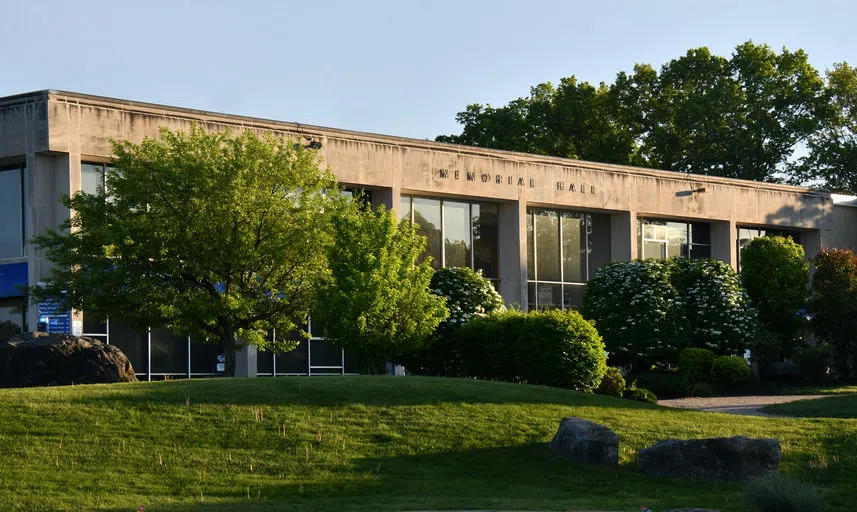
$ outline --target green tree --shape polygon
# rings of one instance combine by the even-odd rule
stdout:
[[[276,351],[290,350],[297,343],[282,336],[274,343],[263,336],[265,329],[302,332],[319,282],[327,274],[326,248],[334,243],[330,222],[343,209],[346,199],[324,191],[337,189],[332,173],[320,168],[316,153],[284,139],[246,131],[234,136],[227,132],[208,133],[196,125],[187,133],[162,129],[158,138],[148,138],[139,144],[124,141],[113,143],[115,169],[107,173],[107,191],[94,195],[79,193],[62,201],[74,213],[58,230],[34,238],[34,244],[45,251],[55,270],[45,286],[30,289],[34,300],[59,299],[70,307],[97,318],[112,317],[139,327],[162,325],[198,341],[221,342],[225,350],[226,375],[234,375],[236,343],[249,344]]]
[[[798,312],[805,306],[808,295],[808,265],[804,260],[804,249],[790,238],[776,236],[756,238],[741,250],[741,282],[749,296],[752,306],[757,310],[759,324],[763,331],[753,347],[754,357],[761,359],[778,359],[790,357],[793,353],[803,326],[803,320]]]
[[[835,65],[833,70],[827,72],[827,86],[828,115],[824,117],[822,127],[811,135],[807,143],[808,152],[795,167],[796,177],[799,181],[817,180],[822,182],[825,187],[833,191],[857,195],[857,70],[846,63],[840,63]]]
[[[832,113],[824,92],[825,84],[802,50],[774,52],[770,47],[747,42],[737,47],[730,58],[713,55],[706,47],[694,49],[662,66],[659,72],[649,65],[638,64],[630,75],[620,71],[613,83],[593,86],[574,77],[564,78],[556,89],[549,83],[534,87],[529,97],[515,100],[504,107],[471,105],[455,118],[465,127],[460,135],[437,137],[438,141],[450,142],[609,163],[628,164],[683,172],[777,182],[790,167],[795,149],[808,140]]]
[[[321,320],[327,340],[342,347],[355,357],[361,371],[368,373],[383,372],[385,361],[400,361],[403,356],[417,349],[447,315],[443,299],[432,293],[429,286],[433,271],[428,258],[419,263],[426,241],[407,220],[398,223],[393,211],[382,208],[374,211],[359,208],[353,203],[346,215],[338,215],[333,222],[333,232],[336,242],[327,249],[331,275],[320,289],[313,317]]]
[[[813,260],[815,270],[812,280],[812,295],[809,305],[809,309],[813,316],[811,322],[813,330],[819,339],[831,344],[835,351],[835,357],[841,377],[849,378],[857,369],[857,256],[850,250],[833,249],[820,252]]]

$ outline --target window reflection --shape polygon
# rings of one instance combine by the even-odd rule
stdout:
[[[465,203],[449,201],[443,201],[444,267],[471,267],[471,246],[470,207],[469,203]]]
[[[441,250],[441,208],[439,200],[420,198],[413,198],[413,221],[419,228],[419,233],[427,238],[427,247],[426,252],[423,257],[432,257],[431,266],[436,269],[442,267]]]
[[[589,279],[589,266],[592,254],[593,218],[601,216],[570,211],[538,208],[527,208],[527,248],[528,300],[530,309],[560,308],[566,309],[579,307],[582,301],[583,283]],[[609,260],[609,254],[598,255],[605,261]],[[610,224],[601,220],[599,226],[606,227]]]
[[[24,168],[20,166],[10,169],[0,170],[0,258],[24,257],[24,214],[23,203],[24,199],[23,188]]]
[[[689,223],[651,219],[639,219],[638,224],[638,255],[640,259],[661,259],[677,257],[703,258],[710,256],[710,224],[702,222]]]
[[[427,237],[428,245],[423,257],[431,256],[433,268],[448,267],[465,267],[483,271],[483,276],[493,280],[499,276],[498,267],[498,240],[499,206],[493,203],[477,203],[416,197],[404,195],[400,197],[400,216],[403,220],[409,219],[419,226],[419,233]]]

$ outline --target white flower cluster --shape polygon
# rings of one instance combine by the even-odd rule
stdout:
[[[720,354],[741,354],[748,344],[755,321],[755,315],[734,271],[727,264],[713,260],[690,260],[680,258],[673,260],[652,260],[611,263],[600,268],[588,283],[583,308],[586,317],[594,320],[610,353],[633,360],[639,358],[649,361],[672,361],[682,347],[689,345],[704,346]]]
[[[463,325],[475,316],[483,316],[491,312],[504,310],[503,300],[490,281],[482,276],[481,271],[474,271],[468,268],[449,267],[436,270],[432,280],[432,292],[447,299],[446,304],[450,316],[442,323],[448,327]]]

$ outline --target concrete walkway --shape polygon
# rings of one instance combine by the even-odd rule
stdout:
[[[762,408],[768,405],[820,398],[831,395],[782,395],[780,396],[744,396],[672,399],[658,401],[658,405],[668,407],[734,414],[772,417],[777,415],[768,414],[761,411]]]

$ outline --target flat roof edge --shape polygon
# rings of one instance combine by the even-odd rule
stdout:
[[[154,103],[135,101],[53,89],[49,89],[35,92],[0,98],[0,106],[7,100],[18,98],[25,100],[30,98],[51,96],[61,99],[75,100],[97,104],[118,106],[130,109],[143,109],[160,110],[190,117],[208,117],[241,124],[257,125],[264,124],[285,129],[324,133],[377,142],[384,142],[427,149],[433,149],[488,157],[512,159],[519,162],[577,167],[612,172],[663,177],[669,179],[695,180],[734,186],[740,186],[788,192],[797,192],[824,197],[831,197],[828,191],[815,188],[705,175],[572,159],[463,145],[368,132],[364,132],[270,119],[179,107]]]

